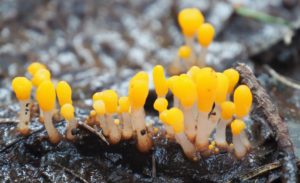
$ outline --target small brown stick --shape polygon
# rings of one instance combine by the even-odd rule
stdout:
[[[86,122],[79,121],[78,124],[86,129],[91,132],[98,136],[98,137],[108,145],[110,145],[108,141],[106,139],[102,133],[102,129],[101,131],[98,131],[93,128],[85,123]]]
[[[297,182],[297,172],[296,157],[295,157],[293,145],[289,137],[288,129],[286,124],[279,115],[278,110],[271,101],[269,96],[264,89],[258,82],[250,68],[244,64],[239,63],[236,67],[237,71],[240,73],[241,83],[245,84],[249,87],[252,92],[254,101],[254,108],[252,111],[250,116],[257,122],[268,125],[274,133],[273,134],[277,143],[279,151],[281,152],[282,158],[281,160],[283,165],[282,168],[282,182]]]
[[[156,177],[156,163],[154,154],[152,154],[152,178]]]
[[[68,168],[61,165],[57,163],[54,163],[53,165],[58,167],[65,171],[66,172],[70,174],[79,180],[85,183],[88,183],[88,181],[83,178],[79,175],[77,174],[73,171]]]
[[[288,86],[295,89],[300,90],[300,84],[297,83],[286,77],[281,75],[278,73],[273,69],[269,66],[268,65],[264,65],[263,68],[267,70],[270,75],[275,79],[284,84],[287,86]]]

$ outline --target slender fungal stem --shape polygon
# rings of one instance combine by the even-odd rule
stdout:
[[[196,134],[196,121],[193,114],[193,107],[184,107],[183,105],[183,111],[182,109],[184,116],[184,123],[185,133],[187,136],[189,140],[193,142],[195,140]]]
[[[100,126],[103,131],[103,135],[107,137],[109,134],[110,133],[109,130],[107,122],[105,118],[105,116],[101,115],[96,116],[98,117],[99,123]]]
[[[75,138],[76,137],[72,134],[72,130],[76,128],[77,128],[78,125],[76,119],[72,119],[72,120],[68,122],[67,127],[66,138],[69,140],[74,140]]]
[[[129,113],[125,112],[126,113],[122,113],[123,128],[122,131],[122,138],[126,140],[130,139],[132,137],[133,131],[132,127],[131,118]]]
[[[217,126],[216,131],[215,139],[217,146],[223,149],[227,149],[228,148],[228,144],[226,140],[226,129],[227,125],[231,122],[231,119],[227,120],[220,120]]]
[[[201,68],[204,67],[205,67],[206,63],[206,57],[208,50],[206,47],[202,47],[201,52],[200,50],[199,58],[197,60],[197,66]]]
[[[47,111],[49,112],[44,112],[44,120],[45,120],[44,124],[48,134],[50,142],[54,144],[56,144],[60,141],[60,137],[61,138],[59,133],[55,127],[54,126],[52,120],[52,111]]]
[[[192,160],[196,160],[196,150],[194,146],[188,139],[186,135],[182,132],[183,133],[176,134],[175,137],[177,142],[179,143],[183,150],[185,155],[190,159]]]
[[[146,126],[145,119],[145,115],[144,108],[139,108],[141,109],[132,109],[131,113],[131,117],[132,123],[135,129],[136,129],[137,137],[137,142],[138,149],[142,152],[147,152],[151,149],[153,144],[152,141],[152,140],[147,131]]]
[[[186,60],[191,62],[188,64],[186,65],[189,67],[193,66],[194,64],[195,66],[196,60],[194,45],[194,35],[193,37],[189,37],[185,36],[185,42],[187,46],[191,49],[191,55],[189,60]]]
[[[209,144],[209,138],[216,125],[216,123],[214,123],[210,120],[208,116],[210,114],[207,112],[202,112],[200,111],[198,115],[197,124],[197,129],[196,142],[196,146],[197,150],[201,151],[205,151],[207,148]]]
[[[243,158],[246,154],[247,153],[247,149],[243,143],[240,137],[240,135],[233,135],[233,142],[234,148],[234,152],[237,158],[239,159]]]
[[[108,125],[109,133],[109,142],[112,144],[117,144],[121,139],[121,132],[117,125],[114,123],[113,114],[106,114],[106,120]]]
[[[29,134],[30,130],[29,131],[30,119],[30,99],[26,100],[24,100],[20,101],[20,122],[18,124],[17,128],[20,133],[24,135],[25,135]]]

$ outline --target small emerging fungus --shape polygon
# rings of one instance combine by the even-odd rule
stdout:
[[[226,140],[226,128],[229,123],[230,125],[230,123],[235,112],[235,106],[233,102],[228,101],[221,103],[221,119],[218,124],[216,130],[216,134],[215,139],[217,146],[223,149],[227,149],[228,148],[228,144]]]
[[[168,101],[164,98],[157,98],[154,103],[153,106],[155,110],[159,112],[159,114],[164,111],[167,110],[168,105]],[[174,131],[172,127],[164,123],[164,126],[167,133],[168,137],[173,138],[174,136]]]
[[[109,136],[110,130],[108,126],[108,124],[106,120],[104,114],[105,116],[106,111],[105,102],[104,104],[103,100],[97,100],[93,102],[93,107],[97,115],[98,121],[99,121],[99,125],[103,131],[104,136]]]
[[[106,122],[108,126],[109,132],[109,137],[108,139],[111,144],[117,144],[121,139],[121,132],[118,126],[114,122],[114,114],[118,113],[117,112],[118,106],[118,97],[117,93],[113,90],[105,90],[101,92],[102,94],[102,99],[105,104],[106,114]]]
[[[160,119],[165,123],[170,126],[172,126],[175,133],[175,138],[178,143],[179,143],[185,154],[188,158],[192,160],[196,160],[196,150],[194,146],[188,139],[184,132],[184,116],[182,112],[182,111],[177,108],[171,108],[171,109],[163,111],[160,115]]]
[[[204,21],[204,17],[200,11],[198,9],[194,8],[188,8],[181,10],[178,16],[178,21],[181,28],[183,34],[185,38],[185,42],[187,46],[191,48],[191,63],[195,63],[194,45],[194,38],[197,31]]]
[[[38,62],[34,62],[30,64],[27,68],[28,73],[32,76],[34,76],[37,71],[41,69],[46,69],[46,66]]]
[[[197,122],[196,148],[201,151],[205,151],[207,148],[209,144],[209,138],[216,125],[216,123],[211,122],[209,118],[209,114],[212,109],[215,100],[217,85],[217,77],[215,72],[212,68],[206,67],[207,68],[202,68],[197,74],[197,81],[198,105],[198,110],[199,110]]]
[[[192,79],[188,76],[184,74],[181,74],[175,82],[173,88],[173,94],[179,99],[184,116],[184,129],[187,136],[190,141],[194,141],[195,140],[196,132],[196,126],[197,124],[195,118],[194,120],[193,107],[197,99],[197,91],[196,86]]]
[[[72,90],[70,86],[67,82],[63,81],[61,81],[57,84],[56,89],[56,91],[59,103],[61,107],[65,104],[72,104]]]
[[[169,72],[173,75],[179,74],[185,70],[183,69],[186,69],[190,67],[196,63],[193,63],[191,58],[192,52],[191,48],[189,46],[183,45],[185,46],[181,46],[178,50],[176,59],[174,60],[169,68]],[[185,68],[182,67],[185,66]],[[181,62],[184,61],[183,63]]]
[[[209,45],[210,45],[214,37],[215,32],[214,28],[211,24],[207,23],[203,23],[199,28],[198,33],[198,41],[201,46],[202,46],[198,61],[197,60],[197,65],[200,67],[204,67],[206,62],[206,57],[208,50],[207,50]]]
[[[235,119],[231,124],[231,129],[233,136],[233,141],[234,151],[237,158],[240,159],[245,156],[247,152],[247,148],[244,143],[246,141],[248,141],[247,137],[243,135],[245,133],[243,133],[246,126],[244,122],[241,120]]]
[[[20,104],[20,115],[19,117],[20,121],[17,127],[18,131],[22,134],[24,135],[28,135],[29,134],[30,114],[30,102],[31,104],[30,97],[32,88],[32,84],[27,78],[23,77],[17,77],[13,79],[12,83],[12,87]]]
[[[144,105],[149,92],[149,81],[147,73],[143,72],[139,72],[131,79],[129,89],[129,94],[128,96],[130,101],[131,109],[131,118],[132,124],[137,134],[137,143],[138,149],[142,152],[148,152],[152,147],[152,140],[149,135],[147,131],[145,119],[145,116]]]
[[[57,130],[54,126],[52,120],[53,111],[55,108],[55,103],[56,97],[55,88],[52,82],[50,81],[44,81],[44,82],[40,84],[37,90],[36,94],[36,98],[41,109],[42,109],[44,116],[44,120],[45,120],[44,124],[48,134],[51,143],[56,144],[60,141],[60,135]]]
[[[67,125],[66,138],[69,140],[74,140],[75,138],[75,137],[72,133],[73,129],[76,129],[78,125],[76,120],[74,116],[74,109],[73,105],[69,103],[65,103],[61,108],[61,114],[65,119],[68,123]]]
[[[133,133],[133,129],[131,121],[130,113],[130,102],[128,97],[120,97],[119,100],[119,113],[120,113],[123,124],[122,133],[122,137],[124,140],[128,140],[128,139],[132,138]]]
[[[241,119],[247,115],[251,109],[252,103],[252,95],[251,91],[247,85],[239,85],[234,92],[234,97],[235,111],[237,118]],[[245,138],[242,138],[242,141],[248,150],[249,149],[251,145],[247,138],[245,132],[241,132],[241,136],[245,136]]]

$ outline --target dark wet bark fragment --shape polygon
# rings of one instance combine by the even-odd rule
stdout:
[[[282,157],[281,161],[283,162],[282,170],[283,174],[282,175],[282,180],[285,182],[297,182],[297,171],[296,160],[294,152],[293,145],[289,137],[288,130],[286,124],[279,115],[278,110],[271,101],[270,97],[266,92],[264,88],[259,84],[250,68],[243,64],[237,64],[239,65],[235,68],[239,71],[241,79],[241,83],[248,85],[252,92],[256,110],[252,110],[251,117],[254,121],[259,121],[263,120],[269,125],[272,130],[278,145],[278,148]]]

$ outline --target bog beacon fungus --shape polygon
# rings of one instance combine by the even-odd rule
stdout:
[[[20,120],[17,127],[18,131],[19,132],[24,135],[28,135],[30,131],[29,129],[30,121],[30,107],[31,103],[30,98],[32,88],[32,84],[27,78],[23,77],[15,77],[12,82],[12,88],[15,93],[18,100],[19,100],[20,106],[20,113],[19,118]]]
[[[142,152],[148,152],[152,147],[152,140],[149,133],[147,132],[144,107],[149,91],[149,81],[147,73],[143,72],[139,72],[131,79],[129,89],[128,96],[130,101],[131,109],[131,119],[133,127],[136,131],[137,141],[137,145],[138,149]]]
[[[55,127],[52,120],[52,116],[55,108],[56,94],[54,84],[50,81],[43,81],[45,82],[41,83],[37,89],[36,96],[40,109],[43,111],[44,119],[44,124],[48,134],[50,142],[54,144],[57,144],[60,140],[60,135],[56,128]]]
[[[123,124],[122,133],[122,138],[125,140],[131,139],[133,135],[133,129],[131,121],[130,112],[130,102],[128,97],[126,96],[122,96],[124,97],[120,97],[118,103],[119,103],[119,107],[120,119],[122,119],[122,126]]]
[[[61,108],[61,114],[65,119],[67,122],[66,138],[69,140],[74,140],[75,138],[75,137],[72,132],[73,130],[77,128],[78,124],[77,125],[77,121],[74,116],[74,109],[73,105],[69,103],[65,103]]]

